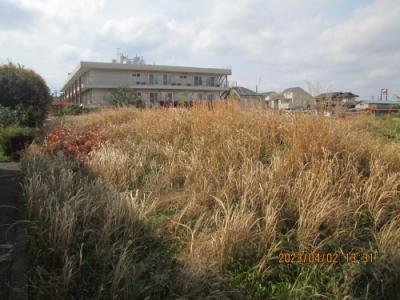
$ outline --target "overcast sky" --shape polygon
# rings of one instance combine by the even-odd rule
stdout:
[[[19,63],[40,73],[46,80],[51,89],[59,89],[67,76],[81,60],[111,62],[120,48],[131,56],[137,54],[144,57],[147,63],[207,67],[232,67],[233,74],[229,79],[254,90],[257,84],[260,91],[281,91],[287,87],[300,86],[308,91],[310,83],[314,91],[351,91],[366,99],[377,98],[381,88],[388,88],[390,99],[395,94],[400,94],[400,0],[195,0],[155,0],[149,1],[119,0],[0,0],[0,63],[12,62]]]

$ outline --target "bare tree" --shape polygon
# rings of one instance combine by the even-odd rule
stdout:
[[[321,92],[319,81],[311,82],[313,81],[306,80],[305,82],[307,86],[308,91],[313,97],[318,96]]]

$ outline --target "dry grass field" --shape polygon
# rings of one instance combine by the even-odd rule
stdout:
[[[89,145],[78,141],[71,149],[70,140],[59,141],[57,145],[32,146],[22,163],[26,176],[24,185],[29,221],[29,248],[32,267],[30,274],[30,294],[34,299],[396,299],[400,292],[400,145],[386,142],[370,133],[364,127],[365,119],[335,119],[312,115],[286,115],[250,107],[242,108],[234,103],[215,102],[212,107],[199,104],[190,109],[156,109],[140,110],[124,108],[62,119],[58,125],[67,130],[79,140],[79,135],[93,133],[97,140]],[[73,155],[80,151],[86,155]]]

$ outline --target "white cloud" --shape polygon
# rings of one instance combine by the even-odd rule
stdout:
[[[115,19],[107,21],[100,32],[103,38],[112,37],[124,43],[135,43],[140,44],[141,47],[157,47],[162,46],[167,39],[170,31],[175,31],[174,22],[166,17],[158,15],[152,15],[148,16],[143,16],[131,17],[123,19]]]
[[[65,18],[86,17],[91,17],[103,7],[104,7],[105,1],[103,0],[67,0],[69,1],[61,0],[16,0],[16,2],[23,7],[37,11],[41,13],[47,17],[55,17],[61,19]]]
[[[339,58],[343,55],[353,54],[353,58],[363,55],[380,55],[386,52],[390,52],[397,51],[399,45],[399,41],[400,11],[400,3],[396,5],[382,5],[383,2],[391,3],[392,1],[379,1],[370,6],[360,10],[349,20],[325,31],[321,35],[321,43],[330,45],[329,49],[332,54]]]
[[[364,1],[332,0],[238,0],[234,1],[224,0],[185,1],[179,0],[155,0],[148,2],[133,0],[105,1],[87,0],[16,0],[12,5],[16,15],[30,16],[29,26],[20,26],[21,22],[2,22],[0,29],[0,62],[7,58],[35,68],[42,73],[53,87],[59,87],[68,72],[74,68],[80,59],[111,61],[118,47],[132,55],[144,55],[146,60],[151,63],[224,67],[230,64],[233,68],[233,80],[254,89],[261,76],[261,89],[267,90],[274,89],[280,90],[293,85],[305,85],[305,80],[319,81],[323,87],[340,90],[351,90],[367,98],[377,93],[381,87],[387,87],[393,93],[400,93],[400,40],[397,35],[400,24],[400,3],[396,0],[368,0]],[[7,6],[11,12],[11,0],[0,0],[0,7]]]

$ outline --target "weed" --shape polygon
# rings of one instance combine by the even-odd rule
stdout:
[[[36,276],[32,277],[32,285],[47,295],[66,296],[93,295],[97,298],[202,298],[305,299],[340,298],[361,299],[394,298],[397,292],[396,281],[400,272],[400,229],[398,216],[400,212],[400,145],[380,140],[373,136],[365,124],[377,121],[369,119],[333,119],[312,115],[283,115],[255,108],[242,108],[230,101],[213,103],[212,108],[198,103],[189,109],[143,109],[125,108],[66,118],[54,140],[49,138],[42,149],[29,154],[24,163],[26,176],[25,187],[29,217],[35,225],[33,229],[45,237],[33,243]],[[376,263],[362,264],[339,263],[335,264],[277,264],[276,259],[279,252],[346,254],[353,251],[374,253],[377,257]],[[84,131],[93,131],[94,141],[89,148],[83,147],[85,140],[92,140],[92,134],[80,135]],[[81,159],[79,163],[59,153],[59,149]],[[36,257],[43,254],[50,260],[42,261]]]

